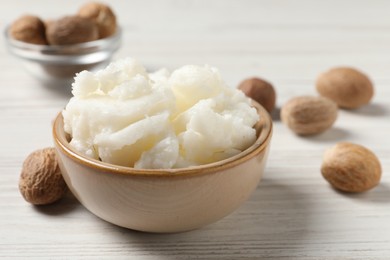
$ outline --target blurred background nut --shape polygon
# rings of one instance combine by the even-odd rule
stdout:
[[[97,26],[94,22],[89,19],[77,16],[67,16],[58,20],[47,23],[48,27],[46,31],[48,41],[50,45],[64,45],[82,43],[90,41],[98,40],[98,30]]]
[[[270,113],[271,113],[275,106],[276,100],[276,93],[272,85],[268,82],[262,79],[253,77],[255,78],[250,78],[243,81],[239,84],[238,89],[239,89],[245,93],[245,95],[251,98],[256,101],[260,104]]]
[[[320,75],[317,80],[316,85],[317,90],[321,95],[331,99],[337,103],[339,107],[350,109],[358,108],[370,102],[374,94],[374,87],[368,76],[355,69],[347,67],[337,67],[339,68],[334,68]]]
[[[78,15],[82,17],[91,19],[96,22],[99,32],[99,38],[104,38],[110,36],[116,32],[117,25],[116,21],[116,17],[114,13],[110,7],[104,4],[96,2],[91,2],[82,6],[79,10]]]
[[[288,126],[291,130],[300,135],[307,135],[318,134],[326,130],[332,126],[337,119],[338,109],[336,103],[324,97],[306,96],[301,96],[290,99],[281,109],[281,119],[284,124]]]
[[[45,33],[45,26],[39,17],[31,15],[24,15],[13,22],[9,30],[10,35],[15,39],[21,41],[34,44],[45,45],[47,44]]]

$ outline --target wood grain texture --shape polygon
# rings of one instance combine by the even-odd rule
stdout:
[[[375,95],[372,103],[357,110],[342,110],[333,128],[321,135],[303,138],[295,135],[280,122],[276,112],[272,145],[264,178],[251,198],[233,214],[212,225],[189,232],[165,235],[141,233],[117,227],[103,221],[88,212],[69,194],[61,203],[48,207],[34,207],[27,204],[19,194],[17,185],[23,159],[33,150],[51,145],[51,121],[70,99],[69,90],[50,89],[42,86],[22,69],[19,62],[7,52],[4,44],[0,51],[0,79],[1,83],[0,108],[0,134],[2,141],[0,152],[0,259],[11,259],[167,259],[389,259],[390,255],[390,129],[390,33],[390,2],[385,0],[361,1],[312,1],[306,0],[292,1],[282,0],[206,1],[146,0],[124,1],[114,0],[109,3],[117,14],[124,33],[123,45],[116,57],[134,56],[150,69],[162,67],[174,68],[186,64],[210,64],[219,68],[227,83],[234,87],[246,77],[256,76],[263,77],[273,83],[277,91],[278,108],[292,97],[304,94],[316,94],[314,83],[318,74],[333,66],[350,65],[365,71],[375,83]],[[355,142],[366,146],[376,153],[382,164],[383,174],[381,184],[370,192],[352,195],[336,192],[324,181],[319,170],[324,150],[339,141]],[[75,12],[84,1],[71,0],[60,5],[55,1],[44,0],[36,1],[2,1],[4,8],[0,9],[0,24],[2,28],[20,15],[28,12],[50,18]]]

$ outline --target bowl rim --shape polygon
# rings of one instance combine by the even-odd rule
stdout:
[[[257,110],[260,117],[258,124],[260,124],[260,131],[257,138],[253,144],[241,153],[223,160],[211,163],[183,168],[161,169],[140,169],[129,167],[116,165],[100,161],[86,156],[73,149],[70,145],[63,127],[63,120],[62,111],[58,113],[53,123],[52,130],[53,140],[55,144],[56,150],[60,149],[62,154],[82,165],[86,166],[105,173],[132,176],[141,176],[146,177],[150,176],[161,177],[186,176],[205,174],[216,172],[237,166],[254,157],[263,151],[269,145],[272,135],[273,123],[270,115],[260,104],[253,100],[252,101],[252,105]]]

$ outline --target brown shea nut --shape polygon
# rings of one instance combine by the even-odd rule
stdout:
[[[339,107],[350,109],[358,108],[370,102],[374,94],[374,87],[368,76],[355,69],[347,67],[337,67],[339,68],[334,68],[322,74],[317,78],[316,85],[317,90],[321,95],[331,99],[338,104]]]
[[[309,135],[321,133],[331,127],[337,118],[338,108],[334,102],[324,97],[306,96],[300,96],[289,100],[281,109],[281,121],[288,126],[291,130],[300,135]]]
[[[57,160],[56,154],[54,148],[43,148],[32,153],[25,159],[19,181],[19,188],[20,192],[26,201],[36,205],[43,205],[52,203],[62,198],[68,189],[66,184],[62,176]]]
[[[341,142],[330,148],[325,152],[321,169],[321,172],[324,178],[335,188],[345,192],[364,192],[374,187],[380,182],[381,174],[381,165],[378,159],[374,153],[361,145],[345,142]]]
[[[45,26],[45,28],[47,28],[51,26],[56,20],[54,19],[47,19],[43,21],[43,22]]]
[[[262,79],[258,78],[250,78],[243,81],[239,84],[238,89],[239,89],[245,93],[245,95],[251,98],[256,101],[260,104],[270,113],[271,113],[275,106],[276,100],[276,94],[274,89],[272,85],[268,82]]]
[[[98,30],[97,26],[94,22],[89,19],[76,16],[67,16],[57,20],[49,23],[46,32],[48,41],[50,45],[65,45],[81,43],[86,42],[93,41],[98,39]]]
[[[110,7],[104,4],[96,2],[91,2],[82,6],[79,10],[78,15],[82,17],[91,19],[97,24],[99,32],[99,38],[104,38],[110,36],[115,33],[117,28],[116,17],[114,13]]]
[[[10,35],[15,39],[21,41],[34,44],[45,45],[47,44],[45,33],[45,25],[39,17],[31,15],[24,15],[13,22],[9,30]]]

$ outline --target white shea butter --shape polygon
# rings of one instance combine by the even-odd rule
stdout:
[[[251,107],[250,101],[241,91],[229,87],[223,82],[217,69],[209,66],[186,65],[170,73],[165,69],[148,74],[143,66],[133,59],[127,58],[110,64],[108,67],[95,73],[84,71],[77,75],[73,84],[72,97],[63,112],[65,131],[71,135],[70,145],[78,151],[90,157],[114,164],[139,168],[178,168],[204,164],[228,158],[239,153],[249,147],[256,140],[256,133],[253,126],[260,119],[255,109]]]

